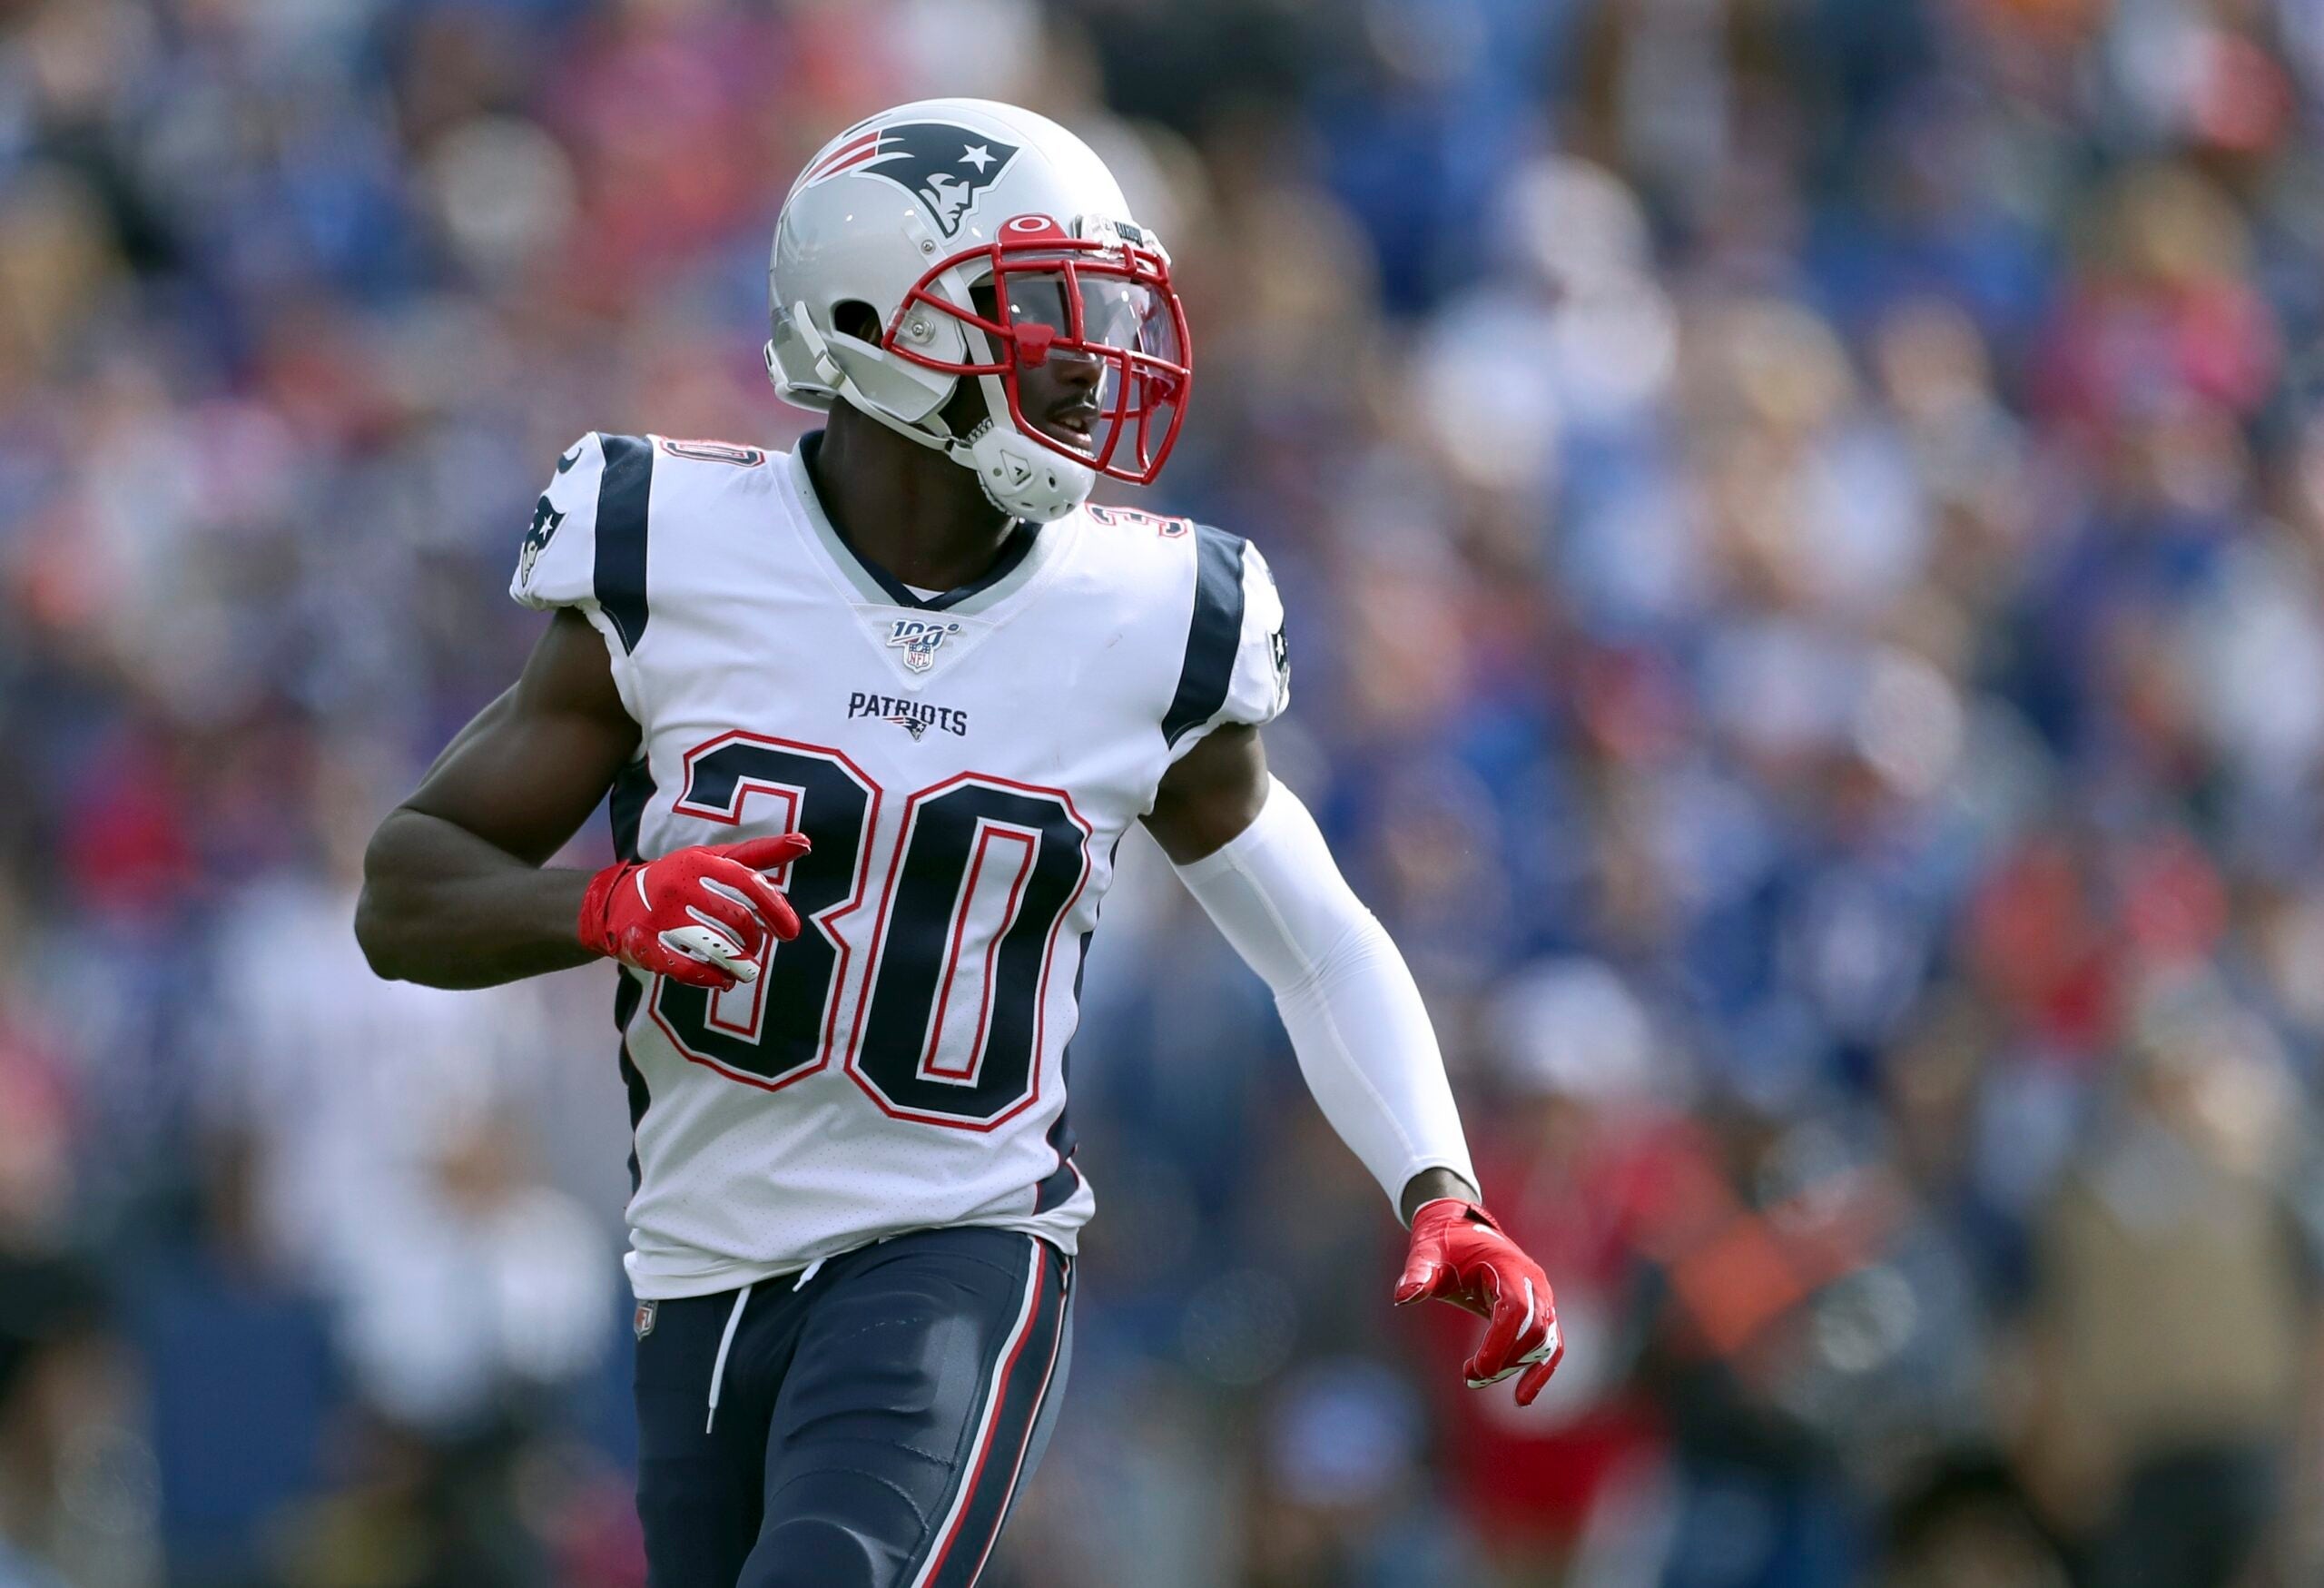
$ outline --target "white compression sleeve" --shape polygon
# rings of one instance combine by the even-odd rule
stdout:
[[[1452,1169],[1474,1185],[1474,1173],[1431,1022],[1408,967],[1388,935],[1344,880],[1312,815],[1288,788],[1273,780],[1261,812],[1246,830],[1211,855],[1176,869],[1237,952],[1271,988],[1309,1089],[1333,1128],[1380,1183],[1394,1206],[1413,1176],[1433,1166]]]

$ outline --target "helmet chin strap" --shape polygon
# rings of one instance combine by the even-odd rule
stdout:
[[[1079,507],[1092,492],[1097,478],[1095,469],[1060,455],[992,416],[1009,411],[1006,395],[997,376],[980,376],[989,415],[965,439],[948,443],[947,454],[975,472],[989,499],[1004,513],[1039,524],[1052,522]]]
[[[922,446],[939,451],[976,476],[989,501],[1004,515],[1042,525],[1055,520],[1081,506],[1094,489],[1096,471],[1050,450],[989,416],[963,438],[940,433],[898,418],[865,399],[852,380],[842,380],[836,387],[848,404],[886,428]],[[989,390],[986,399],[1006,411],[1005,395]],[[981,377],[989,386],[998,387],[997,377]],[[942,423],[932,416],[928,424]]]

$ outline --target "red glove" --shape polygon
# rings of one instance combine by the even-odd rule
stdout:
[[[650,861],[619,863],[595,874],[586,893],[577,919],[582,944],[629,965],[691,985],[722,991],[754,979],[769,936],[786,942],[799,935],[801,922],[783,896],[761,873],[779,867],[809,852],[809,839],[795,833],[726,844],[685,847]]]
[[[1490,1319],[1482,1344],[1463,1367],[1470,1388],[1482,1387],[1522,1371],[1514,1394],[1519,1406],[1530,1405],[1551,1378],[1563,1354],[1551,1289],[1542,1269],[1508,1238],[1496,1220],[1481,1205],[1448,1197],[1423,1203],[1413,1218],[1410,1256],[1393,1300],[1400,1307],[1423,1298],[1441,1299]]]

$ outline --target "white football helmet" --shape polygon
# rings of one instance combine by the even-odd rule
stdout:
[[[996,102],[946,98],[901,105],[849,128],[820,151],[793,185],[777,222],[769,267],[772,335],[764,351],[771,379],[785,400],[823,412],[840,399],[975,471],[998,508],[1037,523],[1056,519],[1085,500],[1099,474],[1144,485],[1161,471],[1183,419],[1192,365],[1185,319],[1160,242],[1131,220],[1120,188],[1088,144],[1048,118]],[[1081,413],[1085,435],[1064,440],[1035,427],[1019,395],[1019,369],[1039,369],[1053,353],[1103,361],[1095,416]],[[940,414],[964,376],[980,382],[987,412],[957,436]]]

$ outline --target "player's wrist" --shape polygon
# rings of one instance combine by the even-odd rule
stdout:
[[[640,863],[627,860],[615,862],[592,874],[584,891],[575,921],[576,936],[583,947],[601,956],[617,957],[612,907],[615,891]]]
[[[1472,1205],[1481,1205],[1481,1194],[1476,1187],[1453,1170],[1439,1167],[1421,1170],[1407,1181],[1398,1199],[1399,1215],[1407,1228],[1411,1227],[1422,1209],[1432,1202],[1449,1200]]]

